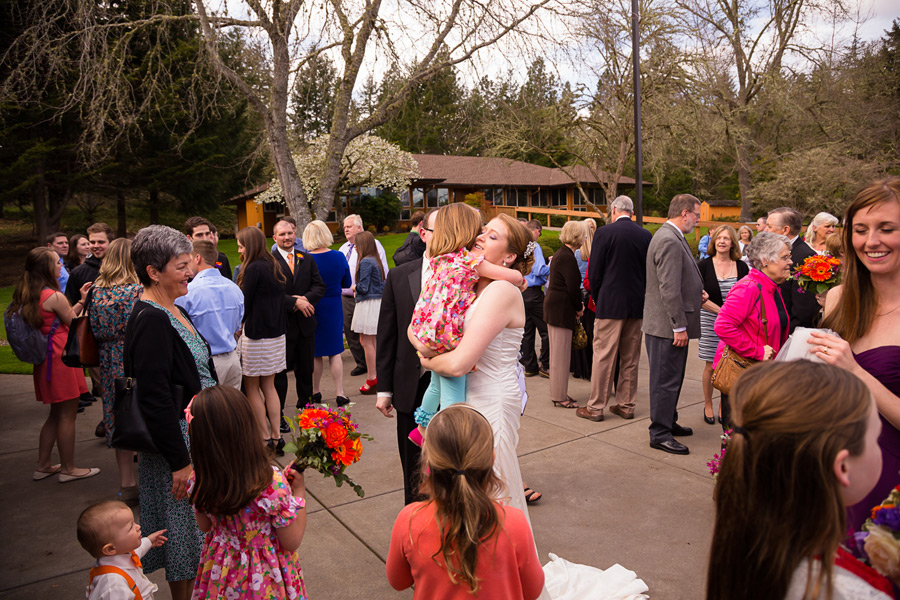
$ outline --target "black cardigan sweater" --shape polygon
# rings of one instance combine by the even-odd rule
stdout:
[[[582,279],[573,250],[564,244],[554,254],[551,260],[543,307],[544,313],[544,319],[547,325],[575,330],[578,322],[577,312],[583,309],[582,297],[580,285]]]
[[[126,326],[124,348],[124,373],[136,379],[140,408],[153,442],[173,472],[192,464],[190,454],[182,436],[179,421],[185,418],[184,409],[192,397],[201,390],[201,381],[193,355],[170,321],[166,313],[143,301],[137,301]],[[210,351],[208,367],[212,377],[217,378]],[[175,397],[174,386],[179,386],[184,389],[181,397]],[[186,312],[179,307],[185,317],[191,322]]]
[[[709,296],[709,300],[721,307],[724,303],[713,263],[713,259],[711,257],[700,260],[698,264],[703,280],[703,288]],[[742,260],[737,260],[737,276],[739,280],[749,274],[749,266]]]
[[[285,282],[276,280],[271,261],[258,259],[243,266],[243,277],[240,284],[244,294],[244,323],[243,334],[252,340],[271,339],[286,334],[287,328],[287,315],[285,309]]]

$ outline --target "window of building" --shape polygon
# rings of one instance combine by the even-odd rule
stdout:
[[[424,201],[425,193],[422,188],[412,188],[412,203],[411,207],[414,209],[420,209],[424,208]]]
[[[445,188],[437,188],[437,198],[438,206],[446,206],[449,202],[449,189]]]
[[[428,208],[438,208],[437,199],[437,192],[436,188],[432,188],[426,191],[426,204]]]

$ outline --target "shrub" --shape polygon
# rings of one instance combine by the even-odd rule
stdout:
[[[368,231],[374,235],[378,234],[377,233],[377,230],[375,226],[374,225],[370,225],[367,227],[367,231]]]
[[[567,221],[567,217],[560,215],[550,215],[550,227],[562,227]]]
[[[375,227],[374,233],[386,227],[392,230],[398,220],[401,207],[397,196],[389,192],[383,192],[375,196],[363,195],[353,201],[352,206],[352,211],[360,215],[367,227],[371,226]]]
[[[546,237],[548,238],[540,238],[538,242],[544,255],[545,259],[551,256],[563,245],[559,238],[553,237],[555,238]]]
[[[391,227],[386,225],[382,227],[382,232],[386,234],[391,232]]]

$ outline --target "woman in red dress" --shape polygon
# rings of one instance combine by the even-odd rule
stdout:
[[[82,311],[84,299],[90,284],[85,284],[81,290],[81,300],[72,308],[59,289],[57,278],[60,272],[59,256],[50,248],[40,247],[32,250],[27,255],[23,274],[15,289],[10,311],[21,311],[24,320],[45,335],[50,335],[52,351],[44,362],[34,366],[33,375],[36,400],[50,405],[50,412],[40,432],[38,463],[33,475],[35,482],[57,474],[61,483],[92,477],[101,471],[97,468],[76,468],[74,462],[75,422],[80,394],[87,392],[83,371],[65,366],[61,359],[68,335],[69,324]],[[61,464],[51,464],[53,445],[58,447]]]

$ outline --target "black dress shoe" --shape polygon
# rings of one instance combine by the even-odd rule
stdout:
[[[280,432],[283,433],[288,433],[290,432],[290,428],[287,422],[283,416],[282,416],[280,420]]]
[[[692,436],[693,432],[692,428],[679,425],[678,423],[675,423],[672,428],[672,434],[675,436]]]
[[[309,399],[304,402],[304,401],[298,398],[296,406],[297,409],[300,410],[304,409],[308,404],[317,404],[322,402],[322,393],[314,393]]]
[[[365,375],[367,372],[367,367],[363,366],[355,366],[350,372],[350,376],[356,376]]]
[[[280,438],[274,442],[276,442],[274,447],[275,455],[281,457],[285,455],[284,448],[286,444],[284,438]]]
[[[675,440],[665,440],[661,442],[651,442],[649,447],[660,450],[668,453],[680,455],[689,455],[689,448]]]
[[[716,421],[716,420],[715,416],[706,416],[705,412],[704,410],[704,414],[703,418],[704,422],[710,425],[715,425]]]
[[[349,398],[348,398],[344,396],[337,396],[336,399],[336,403],[338,407],[342,407],[348,405],[350,402]]]

